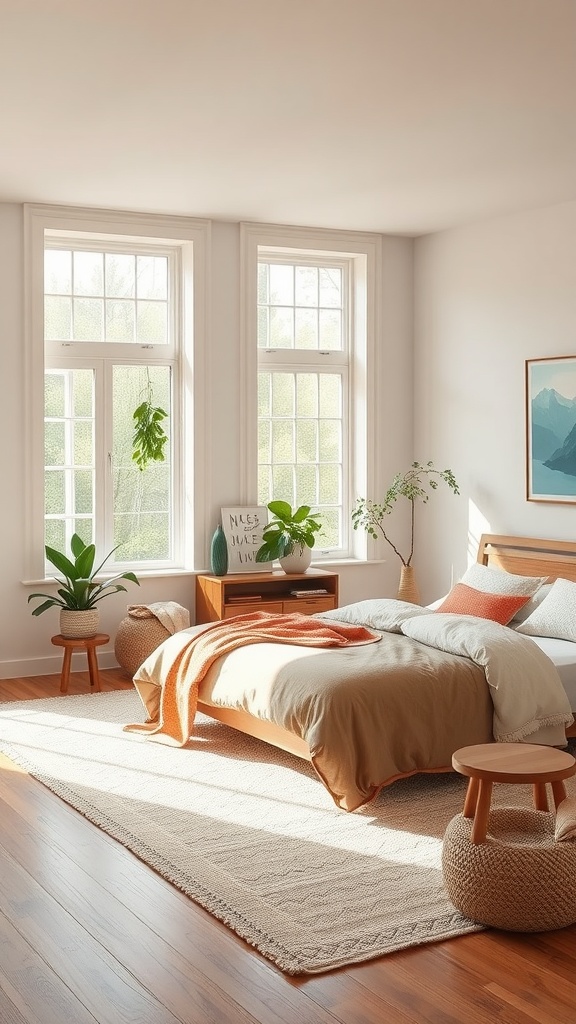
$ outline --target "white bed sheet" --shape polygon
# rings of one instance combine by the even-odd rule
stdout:
[[[557,667],[560,677],[569,699],[572,711],[576,713],[576,643],[554,638],[530,636],[531,640],[550,658]]]

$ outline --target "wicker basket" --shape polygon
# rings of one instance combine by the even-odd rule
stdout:
[[[100,616],[98,608],[81,610],[66,609],[62,608],[60,612],[60,634],[66,638],[75,639],[94,637],[98,631]]]
[[[123,670],[132,676],[146,659],[161,643],[171,635],[155,616],[137,618],[128,615],[119,625],[115,640],[114,648],[116,659]]]
[[[576,841],[556,841],[554,835],[554,817],[546,812],[521,808],[506,807],[493,809],[490,814],[488,836],[482,844],[470,844],[472,821],[458,813],[449,823],[444,838],[442,860],[444,883],[451,901],[462,914],[473,920],[499,929],[522,932],[533,932],[554,930],[576,923]]]

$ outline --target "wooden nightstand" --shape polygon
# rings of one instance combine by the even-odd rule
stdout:
[[[332,610],[338,606],[338,574],[310,567],[305,573],[288,575],[282,570],[267,572],[243,574],[230,574],[225,576],[203,575],[196,576],[196,623],[216,621],[256,610],[284,613],[297,611],[306,614]],[[325,594],[296,597],[290,591],[311,591],[317,589],[326,590]]]

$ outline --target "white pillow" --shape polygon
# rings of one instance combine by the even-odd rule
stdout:
[[[550,583],[544,583],[531,599],[518,610],[508,625],[513,627],[525,621],[545,599],[554,585]]]
[[[429,612],[426,608],[396,599],[368,599],[329,611],[318,613],[315,617],[369,627],[380,631],[401,632],[400,623],[405,619]]]
[[[525,621],[516,627],[516,632],[528,635],[550,637],[576,642],[576,584],[562,578],[558,578],[551,587],[549,592],[545,598]]]
[[[513,574],[502,570],[495,570],[480,563],[474,563],[465,573],[459,582],[481,591],[498,595],[527,596],[532,597],[546,581],[549,577],[532,577]]]

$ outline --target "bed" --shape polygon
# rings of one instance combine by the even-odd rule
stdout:
[[[559,745],[576,732],[569,708],[576,709],[576,643],[556,638],[518,635],[517,630],[467,616],[438,615],[428,609],[384,599],[380,602],[362,602],[318,616],[324,620],[350,622],[359,614],[366,616],[365,626],[381,631],[381,642],[346,650],[318,650],[268,642],[241,648],[217,660],[199,684],[198,711],[225,724],[310,761],[337,805],[352,811],[371,800],[382,787],[413,773],[451,770],[451,754],[461,746],[511,738]],[[551,541],[486,534],[479,540],[478,564],[520,577],[576,582],[576,543]],[[135,687],[162,687],[162,647],[143,664],[134,677]],[[455,645],[428,641],[427,629],[459,627]],[[495,646],[486,665],[476,652],[484,647],[484,629]],[[518,719],[524,699],[533,701],[523,718]],[[182,644],[186,638],[178,633],[165,644]],[[203,625],[181,633],[194,636],[208,628]],[[498,713],[502,715],[499,735],[495,725]],[[541,698],[537,689],[541,682],[547,693]],[[530,724],[522,735],[524,717]]]

